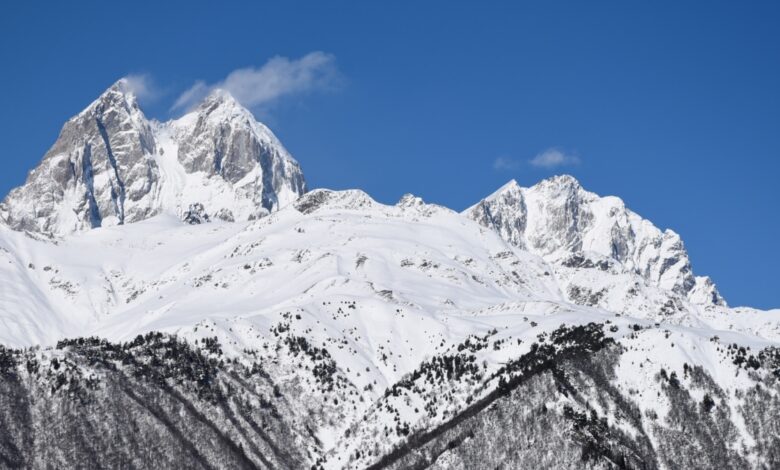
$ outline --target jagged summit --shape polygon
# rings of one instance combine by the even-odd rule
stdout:
[[[255,121],[254,117],[251,112],[242,106],[232,95],[229,91],[220,89],[215,89],[208,94],[199,105],[195,107],[194,111],[200,115],[204,115],[216,120],[234,120],[236,119],[251,123]]]
[[[130,86],[128,79],[124,78],[120,78],[104,91],[93,103],[114,101],[119,100],[123,100],[127,102],[133,103],[137,101],[137,97]]]
[[[580,183],[574,176],[567,174],[563,174],[559,175],[555,175],[545,179],[540,182],[541,185],[564,187],[574,189],[581,189],[582,187]]]
[[[306,191],[304,178],[298,164],[268,128],[260,123],[227,92],[214,91],[195,110],[176,120],[160,123],[148,121],[126,79],[119,79],[81,112],[66,122],[57,140],[37,167],[31,171],[24,185],[13,190],[0,205],[0,219],[12,229],[50,237],[58,237],[92,228],[136,222],[168,210],[182,217],[192,204],[201,204],[208,215],[225,220],[245,220],[259,217],[293,201]]]
[[[610,258],[621,263],[626,271],[638,274],[652,284],[688,297],[693,302],[725,304],[711,280],[694,276],[687,253],[680,236],[671,230],[662,231],[648,221],[626,208],[622,200],[614,196],[602,197],[585,190],[575,178],[569,175],[561,175],[546,179],[528,188],[521,188],[514,179],[475,205],[465,210],[464,214],[482,225],[495,229],[506,241],[553,261],[559,261],[573,254],[589,253]]]
[[[531,187],[538,191],[544,191],[551,194],[568,193],[582,191],[587,194],[594,194],[585,191],[582,185],[574,176],[566,174],[555,175],[540,181]],[[489,201],[500,198],[507,194],[513,194],[524,189],[515,179],[511,179],[495,191],[483,199]]]

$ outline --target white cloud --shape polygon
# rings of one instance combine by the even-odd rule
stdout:
[[[197,81],[194,85],[179,96],[173,105],[171,109],[175,110],[183,108],[186,109],[190,107],[199,101],[207,95],[209,91],[209,87],[202,81]]]
[[[577,165],[581,162],[578,156],[572,154],[568,154],[556,148],[550,148],[539,154],[528,162],[533,166],[547,169],[563,166]]]
[[[334,55],[316,51],[294,60],[278,56],[269,60],[259,68],[251,67],[234,70],[218,83],[208,84],[202,81],[197,82],[180,96],[173,105],[172,110],[187,109],[196,104],[213,89],[223,89],[229,92],[244,106],[255,108],[269,105],[286,96],[318,90],[334,89],[340,81],[340,75],[336,66]]]
[[[158,94],[156,89],[153,84],[151,77],[147,74],[131,74],[124,77],[126,86],[140,101],[150,100],[156,98]]]
[[[501,156],[494,160],[493,165],[494,170],[517,170],[520,166],[520,162],[516,160],[507,157]]]

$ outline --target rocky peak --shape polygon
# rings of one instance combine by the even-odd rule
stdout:
[[[327,209],[344,210],[365,210],[375,207],[379,204],[362,190],[355,189],[335,191],[327,189],[317,189],[308,193],[293,203],[293,207],[301,213],[308,214],[321,210]]]
[[[256,121],[252,113],[242,106],[227,91],[215,90],[191,113],[176,121],[174,125],[177,129],[176,139],[178,143],[178,161],[188,173],[200,173],[221,178],[251,196],[257,208],[270,212],[289,204],[306,191],[305,181],[298,164],[272,132],[264,125]]]
[[[724,303],[711,281],[699,280],[693,274],[688,256],[679,235],[670,230],[662,231],[625,207],[623,201],[615,197],[600,197],[585,190],[576,179],[567,174],[546,179],[529,188],[522,188],[513,180],[480,202],[463,212],[466,216],[496,231],[508,242],[531,251],[552,262],[558,262],[580,252],[589,252],[610,258],[620,263],[626,271],[638,274],[652,284],[687,297],[692,301],[709,303],[714,298],[719,305]]]
[[[197,109],[200,114],[209,116],[219,119],[224,119],[238,118],[253,122],[254,118],[250,111],[245,108],[234,98],[230,92],[220,89],[215,89],[205,97]]]
[[[129,114],[135,112],[141,112],[137,102],[137,98],[130,88],[127,80],[123,78],[113,84],[107,89],[91,104],[83,111],[79,115],[96,112],[104,112],[109,109],[114,108],[122,109]]]
[[[567,174],[558,175],[547,178],[534,185],[533,188],[538,191],[543,191],[558,194],[569,194],[576,193],[584,189],[583,188],[577,179],[572,176]]]
[[[410,208],[419,207],[425,205],[425,203],[423,199],[410,193],[405,193],[399,200],[396,204],[397,207],[404,208]]]
[[[44,157],[42,162],[29,174],[25,185],[13,190],[3,202],[2,214],[7,224],[13,229],[55,236],[89,228],[133,222],[153,215],[154,210],[140,200],[155,189],[157,182],[156,164],[151,156],[155,149],[155,139],[150,126],[124,80],[119,80],[83,111],[66,122],[57,140]]]
[[[526,229],[527,213],[523,190],[513,178],[495,192],[464,212],[467,216],[484,226],[491,228],[500,234],[502,238],[519,247],[526,248],[526,242],[523,235]]]
[[[288,204],[305,192],[305,181],[297,163],[268,128],[261,124],[227,92],[216,91],[208,96],[196,110],[178,120],[153,124],[146,118],[126,80],[122,79],[112,85],[84,110],[66,122],[57,140],[37,167],[31,171],[25,184],[13,190],[0,205],[0,218],[12,229],[52,237],[103,226],[129,223],[145,219],[167,210],[183,217],[192,204],[201,204],[205,214],[225,220],[243,220],[255,218]]]

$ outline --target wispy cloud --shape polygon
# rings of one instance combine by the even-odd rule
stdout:
[[[579,164],[580,160],[577,155],[565,153],[559,149],[555,148],[550,148],[533,157],[529,162],[532,166],[549,169],[564,166],[570,166]]]
[[[509,171],[518,169],[521,165],[520,161],[504,156],[500,156],[494,160],[493,165],[493,169],[498,170]]]
[[[221,81],[211,84],[201,81],[196,82],[193,86],[180,95],[171,110],[189,109],[214,89],[223,89],[229,92],[243,105],[252,108],[269,106],[284,97],[313,91],[334,89],[341,81],[341,76],[336,66],[335,56],[316,50],[296,60],[278,56],[271,59],[259,67],[250,67],[234,70]]]
[[[539,168],[551,169],[559,167],[579,165],[581,162],[580,158],[575,154],[571,153],[567,153],[557,148],[550,148],[527,160],[513,158],[506,156],[500,156],[493,161],[493,169],[499,171],[515,171],[521,169],[523,166],[528,165]]]
[[[152,100],[158,97],[159,93],[151,78],[148,74],[131,74],[124,77],[125,82],[127,87],[139,100],[144,101]]]

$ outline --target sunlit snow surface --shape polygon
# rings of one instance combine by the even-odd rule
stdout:
[[[718,350],[719,343],[737,342],[757,349],[780,342],[780,312],[696,305],[623,269],[572,268],[551,262],[507,242],[495,232],[449,209],[405,197],[396,207],[379,204],[360,191],[317,191],[277,212],[254,222],[187,224],[167,213],[135,224],[91,230],[54,243],[35,240],[0,226],[0,343],[16,347],[53,344],[60,338],[95,335],[122,342],[148,331],[170,332],[189,339],[218,336],[227,355],[241,356],[245,350],[267,351],[275,339],[272,329],[285,324],[291,332],[327,349],[342,374],[365,400],[353,400],[343,422],[317,430],[324,447],[347,456],[360,439],[338,443],[334,437],[362,414],[382,414],[382,408],[370,408],[385,390],[432,355],[445,352],[470,336],[486,337],[500,345],[478,351],[478,360],[490,371],[528,351],[539,334],[566,324],[603,323],[616,326],[614,335],[630,349],[620,359],[618,387],[641,391],[635,398],[640,406],[659,410],[653,377],[660,366],[679,371],[684,363],[703,364],[723,388],[750,386]],[[595,306],[578,305],[569,299],[572,284],[603,292]],[[427,422],[414,398],[397,406],[402,419],[413,424]],[[356,428],[355,435],[368,439],[384,421],[381,417]],[[453,390],[453,411],[474,389]],[[676,306],[673,312],[662,308],[671,300]],[[633,335],[633,324],[646,328]]]

